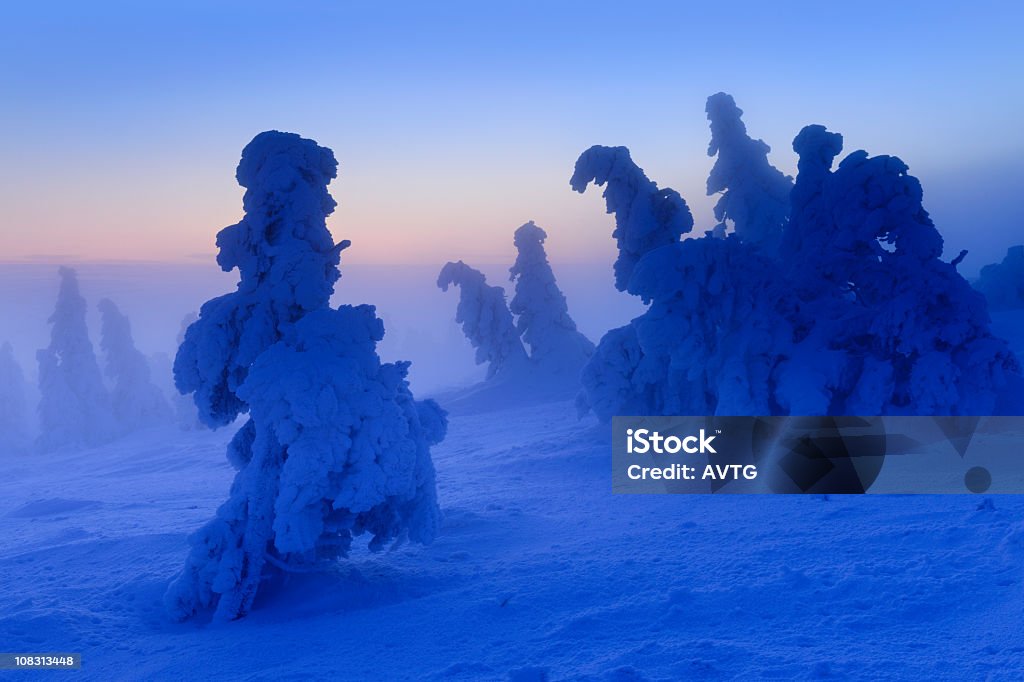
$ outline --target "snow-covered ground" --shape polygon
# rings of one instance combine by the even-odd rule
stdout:
[[[186,536],[209,518],[226,495],[232,472],[223,455],[230,432],[146,431],[102,449],[0,460],[0,651],[83,652],[82,679],[194,680],[207,679],[300,680],[552,680],[807,679],[1020,680],[1024,672],[1024,499],[992,496],[993,507],[972,496],[750,497],[746,496],[612,496],[608,432],[589,418],[579,422],[567,401],[452,418],[447,441],[434,449],[444,521],[441,536],[430,547],[404,546],[374,556],[361,550],[332,573],[301,575],[262,590],[250,617],[225,625],[169,622],[161,607],[162,590],[186,559]],[[33,679],[62,678],[68,672],[32,673]]]

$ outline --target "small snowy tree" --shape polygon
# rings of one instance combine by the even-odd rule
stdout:
[[[111,398],[114,417],[121,432],[125,433],[169,422],[171,415],[170,407],[161,391],[152,381],[149,363],[146,357],[135,347],[129,319],[123,315],[110,299],[102,299],[98,305],[102,320],[100,345],[106,356],[106,373],[113,383]]]
[[[45,451],[65,446],[91,446],[110,440],[116,432],[111,410],[110,397],[104,384],[89,336],[86,321],[86,302],[80,294],[75,270],[63,267],[59,271],[61,283],[55,310],[49,321],[52,325],[50,345],[38,351],[40,402],[39,406],[40,432],[37,442],[39,449]]]
[[[372,534],[371,550],[402,537],[428,543],[435,533],[438,515],[430,445],[441,441],[446,429],[445,414],[433,401],[415,402],[405,379],[407,363],[381,363],[374,349],[385,331],[370,306],[329,308],[343,242],[335,244],[324,222],[336,205],[326,188],[337,172],[333,152],[293,133],[267,132],[257,135],[243,151],[236,178],[245,189],[243,220],[218,234],[219,264],[240,270],[239,290],[207,302],[187,332],[174,364],[178,389],[194,392],[202,421],[212,426],[227,424],[243,411],[251,414],[228,447],[228,458],[238,470],[229,498],[219,509],[215,518],[191,538],[192,550],[182,574],[170,585],[164,601],[172,614],[181,619],[213,607],[217,619],[237,619],[248,613],[265,573],[305,569],[345,556],[354,535]]]
[[[449,262],[442,268],[437,281],[438,287],[446,292],[451,285],[460,287],[460,297],[456,314],[456,322],[461,324],[465,334],[476,350],[476,364],[488,363],[487,379],[508,373],[514,374],[526,370],[528,358],[505,300],[505,291],[500,287],[488,285],[484,274],[462,262]]]
[[[21,368],[14,356],[10,342],[4,342],[0,348],[0,455],[21,452],[27,447],[29,440],[28,414],[26,399],[26,384]]]
[[[1001,263],[995,263],[987,265],[982,268],[976,288],[983,293],[988,301],[989,307],[994,310],[1004,310],[1024,308],[1024,244],[1009,248],[1005,257]]]
[[[577,328],[569,313],[565,297],[558,286],[544,248],[546,232],[531,221],[518,228],[514,234],[514,243],[518,251],[517,259],[510,269],[510,278],[515,284],[515,295],[509,304],[510,312],[517,317],[516,326],[523,340],[530,347],[530,359],[545,370],[575,377],[594,351],[594,346]]]
[[[736,105],[731,95],[718,93],[708,98],[706,108],[712,134],[707,155],[717,157],[707,182],[707,195],[722,193],[713,211],[718,222],[720,231],[729,220],[740,239],[770,251],[776,248],[789,214],[789,196],[792,186],[792,179],[777,170],[766,160],[771,148],[760,139],[755,140],[749,137],[741,117],[743,112]]]

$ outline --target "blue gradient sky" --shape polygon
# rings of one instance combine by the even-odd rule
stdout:
[[[240,194],[232,174],[242,146],[257,132],[273,128],[298,132],[336,150],[342,173],[331,189],[341,205],[330,223],[336,236],[354,240],[346,259],[366,263],[439,263],[456,257],[479,262],[510,262],[512,229],[531,218],[549,230],[552,259],[581,262],[609,261],[614,247],[599,192],[578,196],[567,185],[577,155],[591,144],[627,145],[652,178],[683,193],[703,230],[713,222],[704,184],[709,167],[704,99],[722,89],[735,95],[751,133],[773,146],[772,161],[789,174],[796,170],[789,142],[804,124],[821,123],[845,135],[847,149],[900,155],[924,183],[926,203],[952,251],[971,247],[967,272],[1001,256],[1008,244],[1024,242],[1024,87],[1024,55],[1019,34],[1024,15],[1019,3],[820,2],[680,3],[293,3],[290,9],[257,3],[72,3],[0,10],[0,142],[4,151],[0,179],[0,260],[145,259],[179,261],[212,255],[214,232],[240,217]]]

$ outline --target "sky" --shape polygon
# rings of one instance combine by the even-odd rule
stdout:
[[[901,156],[924,184],[926,206],[947,240],[947,257],[968,247],[967,272],[1000,258],[1010,244],[1024,242],[1024,101],[1021,3],[883,2],[653,2],[343,2],[5,3],[0,11],[0,262],[144,261],[212,263],[215,232],[241,218],[241,193],[233,174],[242,147],[262,129],[295,131],[335,150],[341,173],[330,189],[340,205],[328,223],[336,237],[353,240],[343,260],[367,264],[439,264],[459,258],[478,263],[511,263],[513,229],[531,218],[548,231],[552,262],[611,263],[615,247],[599,190],[577,196],[567,185],[577,155],[593,144],[626,145],[651,178],[682,193],[694,212],[698,231],[711,228],[713,199],[705,196],[708,132],[704,111],[706,96],[722,90],[735,95],[751,134],[772,145],[771,161],[786,173],[796,173],[791,139],[805,124],[820,123],[845,135],[846,150]]]

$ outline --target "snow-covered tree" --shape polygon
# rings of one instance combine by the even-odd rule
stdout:
[[[762,414],[770,412],[768,389],[774,334],[772,317],[776,295],[759,277],[772,267],[760,253],[734,235],[724,238],[709,235],[680,242],[678,238],[692,228],[692,218],[684,200],[672,190],[659,190],[631,160],[618,189],[610,184],[604,195],[609,213],[615,214],[621,262],[626,249],[632,266],[625,283],[616,269],[616,284],[651,304],[650,310],[626,326],[606,333],[582,375],[583,391],[577,403],[583,412],[591,408],[602,420],[617,414]],[[660,220],[658,214],[637,210],[651,195],[675,196],[678,206],[671,214],[684,217],[672,223]],[[641,250],[627,247],[621,236],[630,234],[660,235],[652,248]],[[630,158],[617,148],[593,147],[584,154],[593,165],[596,149],[612,160]],[[587,185],[579,185],[581,162],[577,162],[572,186],[581,192]],[[631,191],[641,187],[646,193]]]
[[[460,288],[460,297],[456,314],[456,322],[461,324],[464,333],[476,350],[476,364],[488,363],[487,379],[507,373],[516,374],[526,370],[528,358],[506,302],[504,289],[487,284],[484,274],[461,261],[449,262],[442,268],[437,281],[437,286],[445,292],[452,284]]]
[[[669,188],[659,189],[633,161],[627,148],[595,145],[580,155],[569,183],[575,191],[582,193],[590,183],[600,186],[606,186],[603,194],[608,212],[615,214],[615,228],[612,234],[617,243],[619,255],[614,265],[615,283],[618,290],[640,295],[644,295],[630,286],[630,279],[637,262],[647,253],[661,246],[678,242],[681,235],[690,232],[693,226],[692,216],[686,203],[676,191]]]
[[[385,330],[370,306],[330,308],[328,302],[339,275],[340,252],[348,242],[334,243],[324,221],[336,206],[326,187],[337,174],[333,152],[293,133],[267,132],[257,135],[243,151],[236,178],[245,189],[243,220],[218,234],[219,264],[240,270],[239,290],[207,302],[188,331],[174,364],[179,389],[194,392],[202,420],[212,426],[226,424],[245,411],[251,415],[229,445],[228,458],[238,470],[229,498],[209,523],[191,538],[192,550],[183,572],[170,587],[164,600],[170,612],[181,619],[211,607],[217,619],[236,619],[248,613],[262,579],[268,572],[302,570],[345,556],[353,537],[369,532],[372,550],[401,537],[428,543],[435,533],[438,514],[430,445],[441,441],[447,428],[444,413],[433,401],[415,402],[405,379],[407,363],[381,363],[375,349]]]
[[[707,182],[707,195],[722,193],[713,211],[721,229],[729,221],[740,239],[770,251],[776,248],[789,215],[789,196],[792,186],[792,180],[772,166],[766,158],[771,148],[761,140],[749,138],[741,117],[743,112],[736,105],[731,95],[718,93],[708,98],[705,109],[712,133],[707,155],[717,157]]]
[[[1009,248],[1003,261],[987,265],[982,268],[976,288],[983,293],[988,301],[989,307],[994,310],[1003,310],[1024,308],[1024,245],[1019,245]]]
[[[569,314],[566,298],[559,288],[544,247],[546,232],[531,221],[518,228],[514,234],[514,243],[518,251],[517,259],[510,269],[510,278],[515,284],[515,294],[509,305],[510,312],[517,317],[516,324],[522,339],[529,347],[531,360],[545,370],[575,378],[594,350],[593,344],[577,329],[576,324]]]
[[[793,314],[796,328],[832,358],[835,370],[828,386],[830,414],[990,414],[1000,409],[1001,395],[1021,370],[1005,342],[992,336],[985,301],[955,269],[964,253],[950,262],[942,261],[943,240],[922,205],[923,189],[898,157],[870,156],[864,151],[851,152],[832,172],[830,163],[842,148],[841,137],[818,126],[808,126],[794,140],[794,148],[801,157],[789,228],[799,235],[784,240],[791,247],[789,280],[802,302]],[[806,381],[787,387],[785,380],[778,385],[790,403],[807,392]],[[798,354],[793,363],[805,361]]]
[[[152,426],[168,423],[172,412],[161,390],[153,383],[148,360],[135,346],[129,320],[110,299],[102,299],[98,305],[102,320],[100,348],[104,351],[106,360],[106,374],[113,383],[111,394],[112,410],[119,430],[125,433]]]
[[[29,443],[29,429],[25,379],[21,368],[14,356],[10,342],[4,342],[0,348],[0,456],[23,451]]]
[[[116,433],[111,407],[110,397],[104,384],[88,332],[86,321],[87,305],[79,290],[76,272],[63,266],[59,271],[61,283],[55,310],[48,322],[52,325],[50,346],[37,352],[39,388],[40,392],[38,449],[45,451],[65,446],[81,446],[94,445],[110,440]]]
[[[622,240],[622,234],[659,232],[655,218],[635,211],[635,192],[605,193],[609,212],[615,213],[621,260],[631,263],[626,279],[617,267],[616,284],[650,303],[650,309],[627,326],[607,333],[584,372],[581,405],[605,420],[616,414],[1009,414],[1023,408],[1021,368],[1004,342],[992,336],[983,299],[955,270],[962,255],[951,262],[941,260],[942,240],[923,207],[921,186],[898,158],[853,152],[832,172],[832,161],[842,149],[841,136],[810,125],[794,141],[801,169],[782,219],[777,205],[787,179],[766,164],[767,145],[747,138],[732,98],[719,94],[708,101],[717,160],[708,188],[726,189],[717,218],[734,220],[735,234],[669,242],[640,252]],[[629,188],[656,186],[635,171]]]

